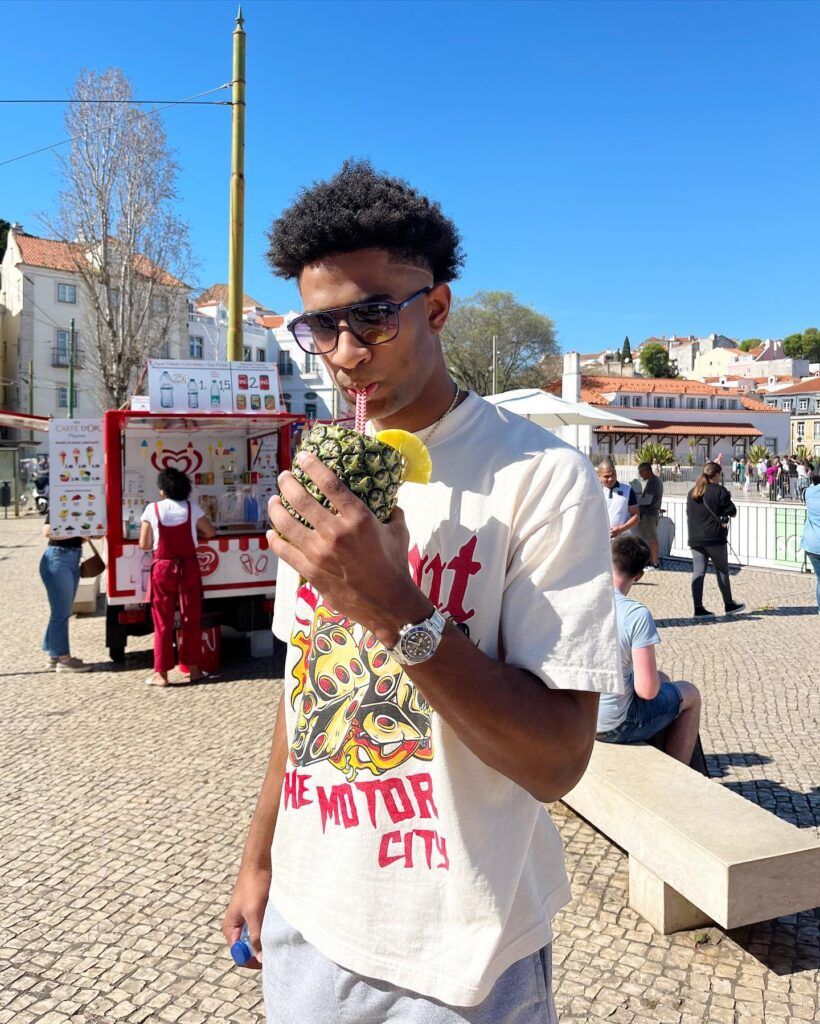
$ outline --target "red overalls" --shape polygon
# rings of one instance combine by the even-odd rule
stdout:
[[[181,623],[180,663],[198,667],[201,656],[201,621],[202,583],[190,521],[191,511],[190,502],[186,502],[187,514],[185,522],[175,526],[161,525],[158,504],[155,503],[158,534],[158,541],[151,570],[151,609],[154,628],[154,672],[166,673],[175,667],[176,661],[173,648],[173,636],[176,605],[179,600]]]

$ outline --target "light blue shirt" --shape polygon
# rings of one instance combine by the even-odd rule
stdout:
[[[597,732],[607,732],[615,728],[624,721],[634,696],[633,650],[659,644],[660,640],[652,615],[648,609],[639,602],[622,594],[616,588],[615,593],[615,604],[620,651],[621,668],[625,690],[624,694],[601,694],[598,711]]]
[[[805,552],[809,552],[813,554],[820,554],[820,485],[812,485],[805,490],[806,518],[802,537],[801,546]]]

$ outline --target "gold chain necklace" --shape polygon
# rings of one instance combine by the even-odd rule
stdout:
[[[427,445],[443,421],[453,410],[458,400],[460,393],[460,387],[456,384],[455,394],[448,408],[442,416],[438,419],[429,432],[422,440],[423,444]]]

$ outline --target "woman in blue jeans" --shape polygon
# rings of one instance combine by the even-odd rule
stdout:
[[[816,599],[820,613],[820,469],[814,469],[810,477],[810,484],[805,491],[806,517],[801,544],[813,568],[817,578],[816,589]]]
[[[69,621],[80,577],[82,538],[51,539],[50,529],[47,525],[42,529],[48,543],[40,561],[39,572],[47,592],[50,608],[50,615],[42,648],[47,652],[49,669],[59,672],[85,672],[91,668],[80,659],[71,656],[69,641]]]

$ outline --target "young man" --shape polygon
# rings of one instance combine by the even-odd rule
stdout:
[[[637,466],[639,475],[643,483],[641,495],[637,499],[639,510],[640,518],[636,528],[636,535],[645,541],[649,545],[651,557],[647,570],[655,570],[660,569],[659,558],[658,527],[663,495],[663,483],[659,475],[654,472],[653,467],[649,462],[642,462]]]
[[[616,465],[609,459],[603,459],[598,463],[597,470],[599,480],[605,497],[610,529],[610,538],[614,539],[619,536],[630,533],[639,521],[640,512],[637,498],[632,488],[626,484],[618,483]]]
[[[302,525],[273,499],[269,544],[280,560],[273,630],[288,643],[284,685],[269,763],[222,931],[229,943],[238,938],[243,921],[261,958],[268,1022],[310,1024],[397,1021],[431,1024],[555,1021],[550,985],[551,917],[570,898],[558,834],[541,804],[567,793],[584,771],[594,740],[598,693],[620,689],[604,507],[588,459],[533,424],[461,391],[449,376],[439,340],[452,302],[449,285],[462,262],[457,231],[438,206],[397,179],[377,175],[367,163],[346,164],[332,180],[311,186],[273,226],[269,257],[276,274],[297,280],[305,312],[291,327],[300,344],[319,353],[347,402],[366,389],[371,429],[398,428],[416,433],[430,450],[432,482],[402,485],[391,521],[384,525],[313,456],[299,462],[337,511],[322,508],[287,472],[280,476],[280,493],[311,526]]]
[[[652,615],[646,607],[628,596],[632,586],[642,578],[650,557],[648,545],[640,538],[622,537],[612,542],[612,570],[625,694],[603,694],[599,703],[597,740],[618,744],[644,742],[669,726],[665,747],[666,753],[687,764],[691,761],[698,734],[701,702],[699,692],[693,684],[681,681],[671,682],[668,676],[657,669],[655,647],[660,641]]]

